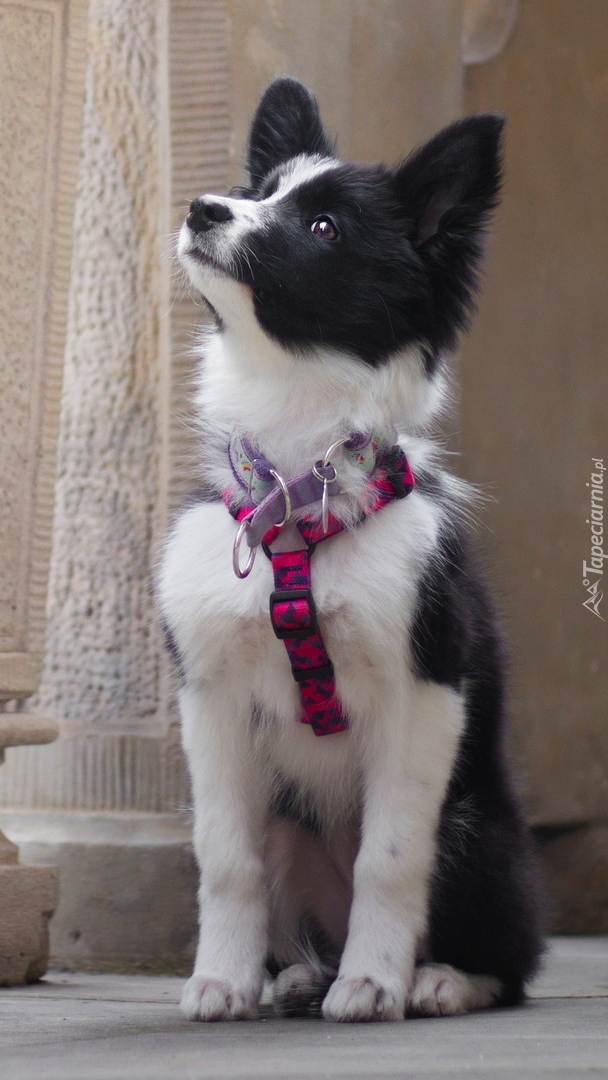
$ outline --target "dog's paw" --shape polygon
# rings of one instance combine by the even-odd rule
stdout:
[[[323,1003],[322,1012],[325,1020],[337,1022],[361,1022],[402,1020],[404,1016],[404,995],[383,985],[375,979],[367,976],[356,978],[339,977],[332,985]]]
[[[328,989],[335,976],[335,972],[320,970],[308,964],[294,964],[280,972],[275,981],[273,988],[273,1007],[276,1014],[284,1017],[303,1016],[319,1016],[321,1012],[321,1005]]]
[[[430,1017],[459,1015],[474,1010],[486,1008],[494,1004],[500,994],[501,984],[498,979],[490,976],[469,975],[449,965],[430,963],[416,967],[408,1008],[408,1015]]]
[[[233,986],[230,982],[195,973],[185,985],[181,1000],[181,1009],[187,1020],[200,1021],[210,1021],[252,1019],[257,1018],[259,995]]]

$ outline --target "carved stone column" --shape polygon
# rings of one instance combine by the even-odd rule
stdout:
[[[188,802],[188,790],[169,698],[170,685],[154,608],[153,573],[158,541],[166,522],[171,466],[169,341],[171,330],[169,55],[168,5],[161,0],[90,0],[84,100],[61,417],[46,656],[37,706],[58,716],[62,735],[45,756],[35,747],[15,749],[10,774],[0,778],[0,793],[12,834],[32,861],[60,865],[63,894],[53,927],[52,950],[55,961],[77,967],[170,969],[183,964],[194,932],[194,871],[189,850],[189,830],[174,813]],[[213,79],[219,63],[212,23],[218,4],[189,4],[197,32],[196,80],[213,59],[206,94],[197,102],[202,115],[213,106]]]
[[[52,0],[4,3],[0,3],[0,144],[3,166],[0,172],[0,244],[3,254],[0,283],[0,463],[3,491],[0,519],[0,764],[6,748],[51,742],[59,731],[52,713],[29,709],[29,700],[40,683],[45,644],[45,609],[47,594],[59,410],[68,291],[86,29],[86,3]],[[55,868],[19,865],[18,848],[0,832],[0,986],[38,979],[45,972],[48,960],[48,920],[58,904],[58,874]]]

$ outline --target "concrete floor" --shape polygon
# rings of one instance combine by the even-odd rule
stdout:
[[[543,973],[533,988],[530,1002],[522,1008],[445,1019],[409,1020],[405,1023],[336,1025],[314,1020],[278,1020],[269,1013],[257,1022],[201,1025],[183,1021],[177,1008],[182,981],[171,977],[68,974],[54,971],[36,986],[0,990],[0,1080],[230,1080],[323,1080],[327,1078],[400,1077],[524,1080],[555,1077],[561,1080],[608,1077],[608,938],[553,939]]]

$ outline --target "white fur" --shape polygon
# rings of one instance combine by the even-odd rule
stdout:
[[[323,637],[335,667],[337,690],[350,721],[350,731],[317,739],[310,727],[298,723],[299,695],[281,642],[274,637],[268,615],[268,599],[273,586],[270,562],[260,554],[247,580],[236,580],[230,558],[236,525],[221,503],[199,503],[181,514],[167,543],[161,579],[161,605],[184,662],[188,680],[180,695],[184,743],[192,776],[195,810],[194,843],[200,867],[200,938],[194,973],[183,994],[184,1014],[202,1020],[255,1015],[268,941],[288,940],[295,911],[272,902],[278,924],[269,929],[269,879],[263,860],[268,799],[276,774],[292,779],[309,796],[325,826],[361,824],[361,841],[354,867],[352,908],[339,974],[324,1000],[323,1014],[332,1021],[403,1018],[414,977],[415,956],[426,929],[428,888],[438,816],[464,724],[464,700],[453,690],[417,679],[412,673],[408,645],[418,582],[437,545],[443,509],[415,490],[407,499],[393,503],[361,525],[319,545],[312,562],[313,591]],[[180,255],[193,281],[223,318],[224,333],[207,335],[196,402],[205,432],[207,473],[220,489],[235,485],[224,450],[232,430],[244,432],[285,477],[312,465],[341,434],[378,429],[400,440],[415,471],[433,454],[422,433],[442,406],[445,389],[441,375],[429,382],[418,355],[397,356],[377,371],[350,358],[321,350],[302,360],[269,341],[256,322],[249,289],[189,256],[195,241],[185,226],[180,237]],[[235,216],[218,242],[218,256],[229,266],[231,244],[243,244],[270,210],[264,205],[228,199]],[[361,489],[361,473],[336,455],[347,507]],[[275,201],[308,172],[329,165],[296,163],[281,189],[266,202]],[[417,1003],[434,993],[418,978]],[[455,1012],[467,995],[455,993]]]
[[[408,1010],[412,1015],[431,1016],[451,1016],[489,1007],[498,999],[501,989],[501,982],[493,976],[472,975],[462,972],[447,964],[428,963],[416,968],[414,982],[411,992]]]
[[[305,154],[294,158],[283,166],[276,191],[265,199],[264,203],[271,204],[279,200],[303,183],[309,182],[340,166],[340,161],[318,155],[312,156]]]

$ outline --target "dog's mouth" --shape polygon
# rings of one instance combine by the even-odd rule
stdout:
[[[237,278],[234,266],[229,267],[221,260],[207,251],[202,251],[197,245],[191,245],[183,251],[182,258],[191,259],[200,264],[209,268],[219,274],[233,278]]]
[[[223,259],[215,252],[202,249],[195,244],[190,244],[181,253],[180,258],[185,261],[190,260],[198,266],[211,272],[215,275],[226,278],[251,290],[256,291],[256,284],[251,273],[251,268],[247,260],[243,262],[234,252],[228,259]]]
[[[224,325],[224,319],[216,306],[217,296],[217,288],[212,285],[213,280],[217,281],[219,287],[221,278],[228,282],[232,282],[242,288],[251,296],[254,290],[251,284],[243,279],[233,261],[229,266],[215,255],[206,251],[202,251],[198,246],[191,244],[181,250],[180,258],[186,269],[193,285],[201,295],[219,325]]]

